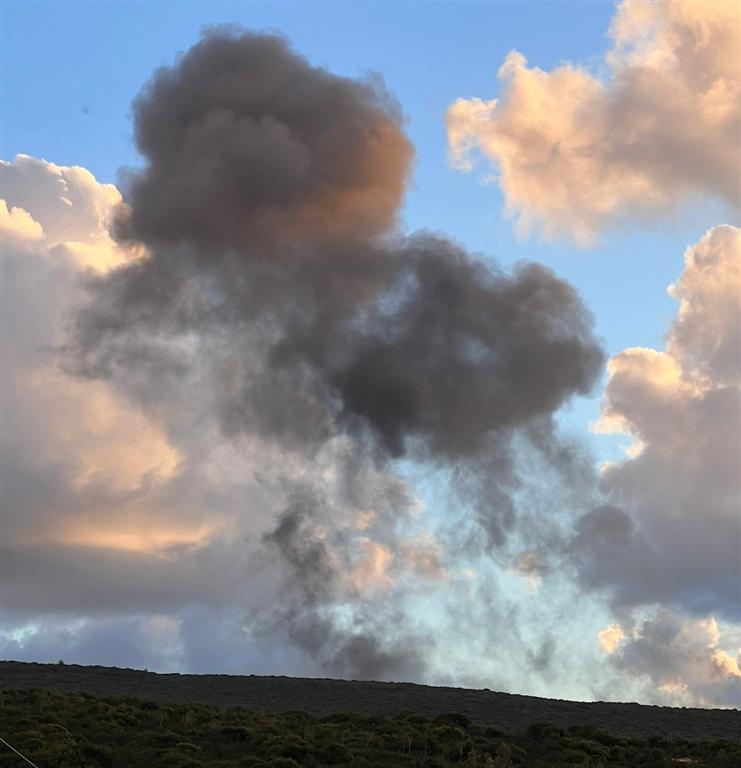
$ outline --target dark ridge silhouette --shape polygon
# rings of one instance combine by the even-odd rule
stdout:
[[[98,696],[125,695],[162,703],[197,703],[220,707],[237,707],[270,712],[304,711],[319,717],[344,711],[389,717],[402,712],[411,712],[428,717],[451,713],[494,726],[506,732],[522,732],[534,723],[546,722],[562,727],[581,725],[598,727],[611,733],[634,737],[662,736],[704,740],[729,739],[741,742],[741,710],[660,707],[633,703],[577,702],[481,690],[411,684],[263,676],[167,674],[108,667],[2,661],[0,665],[0,690],[47,689],[64,692],[83,692]]]

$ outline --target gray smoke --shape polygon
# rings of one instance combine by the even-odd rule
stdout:
[[[385,232],[394,221],[411,162],[412,148],[399,126],[399,108],[380,82],[363,83],[334,76],[293,53],[282,38],[221,29],[210,32],[173,67],[159,69],[134,103],[136,143],[149,165],[143,172],[134,174],[131,183],[129,216],[121,216],[116,226],[120,237],[153,244],[189,242],[203,247],[211,259],[215,248],[243,249],[260,241],[296,241],[300,248],[307,238],[346,233],[366,237]]]
[[[477,515],[494,545],[503,543],[516,514],[510,498],[512,436],[520,429],[543,441],[538,450],[560,462],[556,434],[538,427],[571,396],[589,391],[604,361],[588,313],[574,289],[541,265],[523,262],[510,273],[485,265],[442,236],[426,233],[403,237],[396,221],[412,158],[399,107],[378,78],[360,81],[337,77],[297,56],[281,38],[229,29],[211,30],[171,67],[159,69],[134,103],[136,143],[145,161],[143,169],[128,172],[124,199],[112,229],[119,240],[144,249],[143,257],[89,283],[90,302],[78,312],[67,352],[67,365],[81,375],[108,378],[166,418],[195,398],[205,400],[227,435],[258,434],[302,455],[311,455],[338,435],[354,441],[378,468],[406,455],[454,471],[476,495]],[[394,676],[410,669],[404,639],[391,648],[359,604],[355,631],[338,630],[325,610],[336,597],[336,571],[322,543],[305,534],[304,522],[317,512],[305,498],[285,511],[264,541],[283,561],[290,586],[280,617],[297,643],[345,674]],[[348,490],[362,473],[350,472],[345,480]],[[393,546],[393,525],[384,532]],[[409,512],[402,500],[398,517]]]
[[[343,599],[341,583],[343,572],[349,571],[349,563],[336,562],[325,543],[312,531],[312,524],[318,516],[327,515],[327,510],[321,510],[322,500],[300,488],[293,496],[290,504],[279,517],[275,528],[263,537],[265,544],[277,550],[286,566],[281,603],[257,624],[253,623],[253,630],[262,635],[283,636],[296,646],[307,652],[329,673],[346,677],[380,680],[424,680],[425,652],[431,644],[431,640],[412,635],[404,630],[404,620],[395,607],[365,600],[361,594],[351,594],[354,604],[352,630],[339,630],[329,608]],[[349,546],[336,531],[330,540],[335,549],[342,556]]]

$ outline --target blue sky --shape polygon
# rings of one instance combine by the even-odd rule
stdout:
[[[711,119],[695,130],[695,107],[713,88],[690,93],[689,108],[680,100],[640,114],[647,124],[659,126],[645,140],[650,151],[642,167],[625,170],[618,160],[620,184],[645,170],[648,189],[679,201],[654,216],[655,197],[645,193],[645,208],[600,231],[599,244],[581,248],[565,237],[549,240],[537,233],[519,237],[513,220],[504,216],[505,196],[482,147],[470,173],[452,167],[445,121],[446,112],[457,99],[500,99],[508,94],[496,74],[512,49],[525,55],[531,71],[588,73],[593,88],[611,94],[610,115],[619,117],[625,104],[610,91],[611,71],[604,55],[614,47],[608,32],[612,20],[642,13],[642,7],[655,9],[656,36],[649,39],[651,50],[663,52],[674,44],[676,30],[706,21],[717,37],[708,34],[707,44],[719,57],[711,61],[721,74],[710,82],[731,82],[726,92],[732,94],[739,78],[728,72],[727,62],[733,59],[721,46],[739,43],[722,35],[724,19],[715,6],[707,11],[709,20],[681,14],[680,5],[630,3],[620,6],[612,2],[553,2],[424,3],[412,2],[318,3],[294,2],[4,2],[2,6],[2,128],[0,156],[10,163],[20,153],[64,166],[83,166],[102,183],[116,183],[122,168],[142,166],[132,140],[131,102],[158,67],[170,65],[199,40],[204,27],[231,23],[259,31],[279,31],[311,64],[353,79],[377,72],[400,103],[405,119],[404,128],[415,148],[413,175],[401,214],[405,230],[431,229],[447,235],[482,257],[508,266],[521,259],[543,263],[575,286],[594,316],[596,331],[610,357],[632,346],[664,350],[667,334],[676,329],[677,302],[667,295],[667,287],[682,274],[684,249],[694,244],[699,262],[709,253],[718,254],[715,268],[728,271],[727,291],[701,292],[702,277],[690,269],[686,275],[687,295],[698,303],[697,323],[683,330],[689,360],[712,349],[729,350],[734,340],[733,260],[739,234],[730,228],[717,228],[712,235],[704,233],[734,217],[731,206],[717,200],[715,180],[697,171],[699,180],[672,175],[675,166],[683,168],[683,157],[670,158],[670,171],[651,160],[664,143],[677,139],[670,120],[689,126],[686,151],[701,160],[687,163],[690,174],[714,161]],[[545,564],[515,546],[492,557],[473,554],[468,562],[461,539],[440,550],[448,576],[432,575],[420,593],[408,573],[398,583],[413,586],[402,592],[398,602],[445,637],[461,606],[471,606],[471,615],[459,617],[463,623],[488,617],[487,608],[496,608],[496,620],[512,625],[494,640],[502,650],[502,659],[492,657],[483,636],[453,651],[443,643],[434,654],[435,681],[477,685],[544,694],[584,698],[618,696],[674,703],[741,703],[740,680],[734,648],[741,643],[741,626],[727,593],[728,545],[734,530],[729,514],[738,479],[717,479],[706,467],[725,466],[738,448],[733,437],[723,433],[704,399],[707,392],[723,389],[730,381],[713,371],[697,381],[685,369],[679,344],[672,360],[643,351],[626,362],[608,384],[606,373],[590,397],[579,398],[564,408],[558,417],[571,433],[590,446],[594,463],[621,459],[629,437],[590,434],[588,427],[598,416],[603,397],[634,431],[655,440],[654,450],[631,457],[622,469],[618,467],[602,489],[610,503],[626,504],[626,512],[614,511],[625,524],[644,534],[653,550],[637,547],[626,555],[620,574],[606,577],[596,562],[604,552],[597,533],[615,520],[590,515],[577,535],[564,529],[558,535],[571,543],[548,553]],[[192,440],[190,423],[169,424],[166,405],[155,409],[151,424],[126,410],[131,404],[116,390],[83,390],[48,373],[51,390],[62,392],[60,403],[33,400],[41,396],[32,389],[19,388],[17,412],[49,421],[47,426],[38,427],[38,435],[48,430],[48,453],[23,441],[36,439],[35,427],[8,428],[9,456],[19,461],[18,484],[51,489],[60,498],[61,518],[70,529],[81,508],[84,519],[68,541],[60,533],[51,510],[55,503],[37,501],[35,494],[21,492],[16,522],[11,521],[10,531],[26,548],[37,541],[22,527],[39,519],[41,529],[50,531],[50,540],[39,543],[39,570],[59,568],[61,585],[68,576],[64,559],[71,545],[90,548],[77,556],[95,574],[96,563],[107,563],[99,578],[113,582],[112,594],[119,595],[120,573],[141,572],[142,579],[152,574],[154,598],[141,608],[138,581],[123,601],[132,600],[135,607],[116,613],[103,599],[104,609],[91,597],[89,606],[52,609],[42,599],[38,610],[14,606],[5,633],[18,658],[39,658],[64,653],[82,661],[108,663],[123,661],[156,669],[191,669],[195,671],[243,671],[245,662],[266,673],[320,674],[327,670],[315,659],[307,661],[301,650],[286,644],[245,645],[240,620],[245,601],[258,612],[260,600],[242,594],[243,569],[232,546],[263,541],[255,531],[266,530],[265,512],[280,494],[260,477],[269,475],[268,460],[240,444],[239,449],[209,432],[202,443]],[[385,555],[406,557],[411,546],[405,536],[419,535],[419,552],[437,552],[429,531],[444,536],[448,509],[457,504],[449,476],[435,467],[398,463],[396,468],[415,484],[419,497],[428,502],[427,514],[418,519],[411,510],[409,520],[391,535],[387,530],[358,527],[352,540],[359,574],[365,566],[383,587]],[[42,164],[20,163],[11,172],[7,198],[12,210],[14,193],[23,201],[54,194],[61,177],[71,190],[88,184],[69,173],[51,170]],[[72,276],[56,292],[56,277],[32,275],[24,286],[39,286],[29,301],[43,307],[41,324],[51,309],[75,298]],[[527,487],[520,489],[522,506],[534,505],[527,520],[537,522],[537,511],[547,516],[552,508],[583,509],[583,500],[576,499],[580,488],[560,488],[558,497],[546,498]],[[675,639],[671,649],[658,649],[669,660],[659,669],[685,669],[680,699],[670,699],[672,679],[665,678],[650,664],[648,646],[669,634]],[[99,487],[81,480],[127,463],[120,457],[140,453],[144,457],[125,478],[106,476],[114,499],[125,498],[119,511]],[[641,573],[644,563],[629,559],[646,551],[656,551],[657,573],[646,576],[645,598],[635,599],[633,574]],[[37,215],[29,203],[29,211],[43,226],[49,253],[59,253],[59,243],[51,237],[56,225],[52,212],[39,203]],[[715,617],[681,601],[695,587],[709,595],[707,603],[722,623],[722,642],[716,638]],[[579,566],[564,561],[591,536],[595,560],[575,579]],[[708,649],[721,653],[731,681],[710,689],[714,661],[706,659]],[[38,254],[40,240],[19,213],[18,226],[25,239],[17,247],[22,254]],[[525,659],[548,655],[552,646],[561,672],[545,669],[540,676],[531,673]],[[59,456],[55,452],[69,451],[71,480],[63,493],[57,490]],[[161,460],[167,464],[159,485],[153,484],[139,510],[139,496],[154,471],[147,463]],[[327,606],[338,626],[356,619],[350,601]],[[98,403],[98,414],[108,409],[113,414],[103,427],[86,415],[89,402]],[[78,416],[80,456],[64,441],[78,429],[62,420]],[[122,526],[109,531],[110,511],[104,503],[99,511],[90,499],[107,498]],[[331,460],[319,452],[308,466],[332,474]],[[523,525],[512,537],[523,547],[537,535]],[[204,660],[202,645],[207,649],[212,641],[224,649],[222,667],[218,652]],[[86,231],[95,248],[108,243],[106,232]],[[366,469],[371,483],[393,482],[375,467]],[[220,596],[222,563],[227,577],[239,573],[226,587],[229,599]],[[206,586],[189,583],[200,567],[207,567]],[[636,488],[635,478],[658,477],[657,486]],[[200,595],[213,588],[216,598],[208,594],[199,605],[191,599],[190,588]],[[213,506],[213,519],[196,507],[198,498]],[[707,584],[686,583],[689,574],[707,574]],[[205,621],[214,632],[205,644],[198,628]],[[118,637],[114,655],[106,655],[107,637]],[[545,114],[540,125],[525,127],[547,131],[553,127]],[[676,467],[687,457],[687,468],[679,483]],[[135,433],[133,448],[120,449],[129,433]],[[660,67],[671,58],[656,56],[649,67]],[[191,494],[181,510],[179,494],[185,487]],[[199,566],[190,559],[201,547],[205,553]],[[712,319],[714,304],[728,327]],[[662,585],[667,580],[677,582],[676,595]],[[75,238],[67,238],[68,255],[76,252]],[[629,680],[618,692],[615,675]],[[258,523],[242,513],[253,506]],[[254,474],[258,481],[253,488],[243,478]],[[88,210],[79,211],[80,220],[89,225]],[[624,62],[629,76],[635,61],[628,57]],[[173,597],[168,590],[182,580],[183,585]],[[437,673],[450,661],[449,678]],[[20,260],[25,269],[34,270],[30,259]],[[701,59],[701,66],[711,70],[710,58]],[[666,71],[658,71],[657,82],[665,82]],[[24,302],[19,298],[19,317],[24,318]],[[571,526],[567,513],[557,524]],[[265,568],[253,574],[258,585]],[[707,7],[688,2],[690,11]],[[36,320],[29,316],[26,322],[34,331]],[[698,509],[697,494],[708,500]],[[35,382],[40,374],[35,370],[27,375]],[[79,561],[73,560],[73,583]],[[79,471],[92,461],[94,470]],[[218,589],[209,581],[216,572]],[[697,400],[687,405],[690,390]],[[172,571],[163,563],[172,556]],[[617,561],[605,556],[608,568]],[[78,632],[78,646],[69,639]],[[103,193],[97,187],[89,199]],[[679,428],[691,422],[693,431]],[[692,422],[697,411],[706,415]],[[479,569],[481,581],[470,574]],[[691,558],[695,547],[699,565]],[[173,652],[156,650],[167,645]],[[133,392],[122,387],[130,400]],[[687,67],[698,66],[693,58]],[[672,115],[669,121],[660,110]]]

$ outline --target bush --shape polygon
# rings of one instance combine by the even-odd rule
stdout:
[[[666,768],[682,764],[679,759],[691,757],[695,768],[736,768],[741,765],[741,744],[732,740],[694,742],[684,739],[627,739],[586,725],[565,729],[546,723],[533,724],[525,733],[507,733],[505,729],[469,722],[468,718],[446,715],[431,719],[407,712],[390,718],[342,713],[320,719],[305,713],[270,714],[240,709],[223,710],[199,705],[155,705],[129,697],[108,697],[104,700],[88,696],[40,691],[4,691],[2,698],[3,729],[13,744],[41,768],[295,768],[345,767],[349,768],[561,768],[583,766],[591,768]],[[16,768],[19,759],[9,751],[0,751],[0,768]]]

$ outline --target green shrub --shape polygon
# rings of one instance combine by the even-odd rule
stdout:
[[[87,695],[32,691],[4,691],[0,699],[0,718],[11,743],[42,768],[316,768],[527,768],[675,768],[680,758],[692,757],[696,768],[739,768],[741,764],[741,743],[728,740],[694,742],[684,739],[629,739],[586,724],[565,729],[548,723],[535,723],[523,733],[507,733],[507,729],[473,722],[453,714],[429,718],[407,712],[389,718],[344,712],[318,719],[304,712],[269,713],[195,705],[154,704],[131,697],[108,697],[100,699]],[[19,760],[11,751],[0,749],[0,768],[16,768]]]

